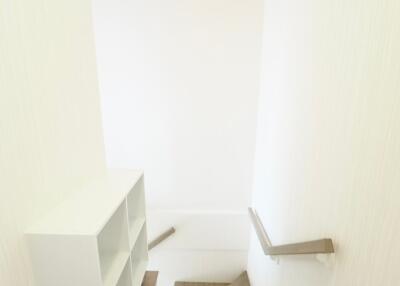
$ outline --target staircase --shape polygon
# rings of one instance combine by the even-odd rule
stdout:
[[[221,283],[199,282],[183,282],[177,281],[174,286],[250,286],[250,283],[248,278],[247,271],[244,271],[234,282],[230,283]],[[157,283],[158,271],[147,271],[143,280],[143,282],[141,286],[156,286]]]
[[[250,286],[250,284],[248,276],[247,271],[243,271],[233,282],[220,283],[208,282],[194,282],[176,281],[173,286]],[[151,242],[149,243],[148,247],[149,251],[161,243],[175,233],[176,229],[172,227],[160,235]],[[158,271],[147,271],[144,278],[141,286],[156,286],[157,283]]]

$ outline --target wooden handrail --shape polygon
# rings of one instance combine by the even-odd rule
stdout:
[[[334,253],[334,249],[333,244],[331,239],[323,239],[298,243],[281,245],[277,246],[272,246],[271,242],[259,217],[257,213],[253,208],[249,208],[249,214],[250,218],[262,247],[265,255],[275,256],[278,255],[290,255],[311,254],[330,253]]]
[[[155,247],[166,239],[174,233],[175,233],[175,229],[173,226],[166,231],[160,235],[151,242],[150,242],[148,246],[148,250],[150,250]]]

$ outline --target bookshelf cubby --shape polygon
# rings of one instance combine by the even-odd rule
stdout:
[[[143,178],[140,178],[139,180],[128,194],[127,197],[128,219],[129,224],[129,228],[130,246],[132,247],[137,239],[142,228],[145,222],[145,216],[144,183]]]
[[[140,285],[141,280],[142,280],[145,273],[148,260],[147,237],[146,225],[144,225],[140,232],[131,252],[132,271],[134,278],[134,285]]]

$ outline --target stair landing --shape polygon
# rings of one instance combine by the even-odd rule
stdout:
[[[182,282],[178,281],[173,285],[178,286],[250,286],[250,284],[248,276],[247,271],[245,271],[241,273],[241,274],[234,282],[230,283],[216,283],[196,282]]]

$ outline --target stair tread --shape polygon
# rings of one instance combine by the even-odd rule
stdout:
[[[175,282],[175,286],[228,286],[231,284],[229,283],[217,283],[199,282],[181,282],[177,281],[179,282]]]
[[[158,275],[158,271],[146,271],[145,275],[143,279],[142,286],[155,286],[157,282]]]
[[[247,271],[243,271],[238,278],[236,278],[234,282],[230,283],[224,283],[206,282],[187,282],[179,281],[175,282],[174,286],[250,286],[250,284],[248,276]]]

